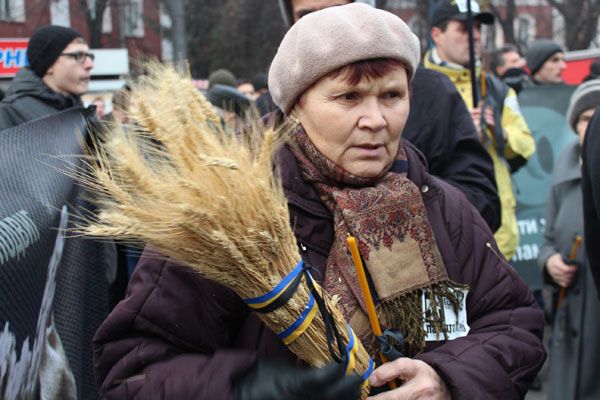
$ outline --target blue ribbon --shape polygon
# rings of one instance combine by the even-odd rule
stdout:
[[[268,293],[259,297],[251,298],[244,299],[243,301],[252,308],[257,309],[263,308],[278,298],[285,290],[302,272],[304,265],[302,259],[295,268],[278,284]]]
[[[286,329],[277,335],[284,343],[289,344],[303,333],[308,327],[312,321],[312,316],[313,318],[316,311],[315,304],[315,298],[311,292],[308,303],[302,313],[296,321]],[[310,316],[310,320],[306,319]],[[307,324],[303,324],[306,320]],[[293,335],[290,339],[289,337]]]

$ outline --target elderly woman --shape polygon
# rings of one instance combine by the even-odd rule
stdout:
[[[583,246],[579,250],[574,260],[569,259],[575,235],[583,235],[584,227],[581,174],[581,147],[588,124],[594,114],[595,108],[600,106],[600,80],[595,79],[580,85],[572,95],[567,115],[569,123],[578,136],[577,140],[567,146],[559,156],[547,204],[544,243],[540,250],[538,262],[544,273],[545,281],[567,294],[561,302],[554,318],[550,350],[548,399],[575,400],[600,399],[600,383],[597,372],[600,367],[600,321],[598,317],[600,306]]]
[[[357,3],[310,13],[293,26],[283,40],[270,68],[269,83],[275,102],[293,126],[288,144],[280,150],[276,163],[288,201],[292,225],[304,260],[317,270],[323,288],[337,297],[339,309],[374,358],[377,354],[354,269],[344,241],[349,233],[357,238],[375,294],[379,318],[384,326],[399,330],[406,339],[405,357],[379,366],[370,377],[371,386],[379,388],[394,380],[404,382],[398,388],[375,395],[375,399],[419,398],[436,399],[521,399],[546,356],[541,341],[543,317],[525,283],[501,256],[485,222],[460,192],[428,174],[421,155],[400,137],[409,112],[410,82],[419,61],[419,43],[406,24],[393,14]],[[304,366],[234,293],[146,250],[130,283],[126,299],[118,305],[95,336],[95,367],[103,398],[230,399],[358,399],[360,380],[353,376],[346,377],[336,364],[315,370]],[[428,301],[432,293],[444,297],[445,314],[432,311]]]

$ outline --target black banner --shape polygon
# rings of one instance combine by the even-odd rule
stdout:
[[[0,362],[2,366],[0,380],[0,398],[37,398],[40,385],[52,384],[39,375],[44,373],[39,366],[44,350],[48,335],[53,335],[54,326],[68,360],[68,365],[76,386],[76,398],[81,399],[94,399],[98,397],[93,372],[91,346],[93,334],[108,312],[107,295],[107,269],[113,262],[115,249],[112,245],[78,237],[62,239],[58,234],[61,217],[71,228],[75,217],[92,208],[83,195],[83,190],[64,171],[68,169],[81,167],[82,159],[81,144],[87,131],[86,118],[89,111],[82,109],[72,109],[8,129],[0,132]],[[3,388],[3,382],[10,382]],[[55,356],[60,359],[60,351]]]

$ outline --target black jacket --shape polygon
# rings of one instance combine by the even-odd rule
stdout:
[[[6,94],[6,96],[0,103],[0,131],[36,119],[52,114],[59,111],[82,105],[80,98],[77,96],[66,96],[56,92],[51,89],[34,73],[28,68],[23,68],[17,74],[13,80]]]
[[[425,155],[430,173],[439,177],[461,190],[480,213],[490,228],[494,232],[499,228],[501,220],[501,210],[499,197],[497,192],[492,159],[478,139],[474,125],[465,104],[455,86],[444,74],[421,67],[416,71],[412,84],[412,93],[409,117],[401,137],[412,143]]]
[[[584,213],[585,241],[587,254],[589,263],[596,287],[600,297],[600,246],[598,245],[600,242],[600,106],[596,112],[587,130],[582,153],[583,164],[582,172],[583,207]]]

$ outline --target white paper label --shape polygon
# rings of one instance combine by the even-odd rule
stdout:
[[[443,313],[445,320],[446,329],[448,334],[447,340],[451,340],[468,335],[470,328],[467,323],[466,300],[468,289],[454,289],[450,288],[449,290],[457,294],[460,307],[457,315],[451,302],[447,299],[443,297]],[[446,340],[443,332],[437,332],[431,324],[424,322],[424,327],[426,334],[425,341],[441,341]],[[422,307],[423,312],[426,316],[431,314],[431,305],[429,299],[429,293],[424,290],[422,300]],[[438,305],[438,312],[440,312]]]

